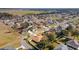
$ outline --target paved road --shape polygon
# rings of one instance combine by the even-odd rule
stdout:
[[[22,48],[28,50],[29,49],[33,49],[33,48],[29,43],[24,40],[23,39],[22,37],[20,40],[20,47],[16,48],[14,48],[10,45],[13,45],[13,42],[11,42],[1,47],[4,49],[4,48],[7,49],[13,50],[16,49]]]
[[[23,45],[25,49],[33,49],[33,47],[28,43],[24,40],[22,40],[21,43],[22,47]]]
[[[15,42],[18,42],[20,41],[20,43],[19,43],[21,46],[22,47],[25,49],[32,49],[33,48],[29,43],[24,40],[23,41],[24,37],[21,35],[23,37],[21,37],[18,39],[15,38],[17,37],[13,38],[16,39],[12,41],[7,43],[7,44],[4,45],[0,47],[1,48],[5,49],[3,48],[11,49],[9,48],[17,49],[11,46],[14,45]],[[4,25],[1,21],[0,24],[2,26],[4,26]],[[6,27],[2,27],[5,28],[8,26],[5,25],[5,26]],[[1,32],[4,34],[5,34],[5,33]],[[2,29],[1,27],[1,31]],[[6,35],[7,35],[8,34],[6,34]],[[18,41],[17,41],[17,40],[18,40]]]
[[[20,40],[21,47],[24,49],[33,49],[33,48],[29,43],[24,40],[22,39],[24,39],[23,36],[22,36]]]

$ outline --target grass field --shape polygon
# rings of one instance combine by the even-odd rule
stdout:
[[[28,10],[24,11],[19,10],[21,11],[9,11],[8,13],[15,15],[19,15],[30,14],[37,14],[44,13],[48,13],[45,11],[32,11]]]
[[[10,44],[14,47],[18,47],[20,45],[20,41],[19,38],[20,34],[16,32],[12,29],[6,25],[0,22],[0,48],[4,47],[8,44]]]

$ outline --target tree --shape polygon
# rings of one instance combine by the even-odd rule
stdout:
[[[68,35],[68,31],[66,30],[62,30],[61,32],[57,33],[57,38],[61,38]]]
[[[57,35],[56,34],[54,31],[52,32],[48,32],[46,36],[47,36],[49,41],[51,41],[55,40]]]
[[[37,47],[41,49],[47,49],[52,50],[53,49],[53,45],[52,41],[55,41],[56,40],[56,36],[55,32],[46,32],[42,35],[45,35],[47,37],[45,38],[37,44]]]
[[[48,43],[48,41],[47,40],[44,40],[40,41],[37,45],[38,48],[40,49],[44,49],[45,47]]]

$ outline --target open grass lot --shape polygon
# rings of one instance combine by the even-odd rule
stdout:
[[[0,22],[0,48],[5,47],[7,45],[12,45],[14,47],[18,47],[20,45],[20,41],[19,38],[20,34],[16,32],[12,29],[6,25]]]
[[[21,11],[13,11],[9,12],[11,11],[7,12],[14,15],[19,15],[30,14],[37,14],[44,13],[48,13],[45,11],[32,11],[26,10],[28,11],[23,11],[19,10]]]

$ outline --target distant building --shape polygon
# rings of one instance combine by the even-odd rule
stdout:
[[[52,20],[48,20],[48,24],[53,24],[53,21]]]

